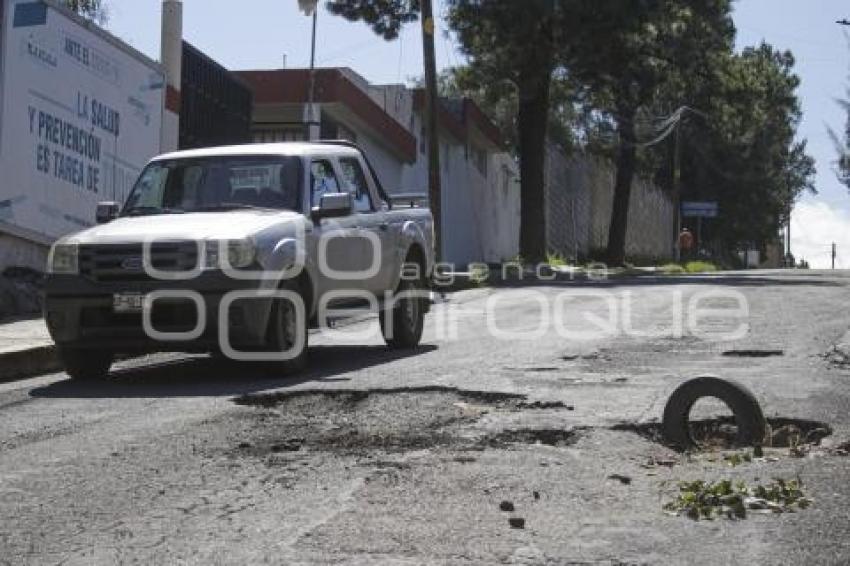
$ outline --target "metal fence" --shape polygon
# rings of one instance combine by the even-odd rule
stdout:
[[[567,156],[556,146],[548,144],[546,158],[546,185],[545,189],[547,245],[550,252],[558,254],[568,259],[582,259],[607,246],[614,191],[614,168],[604,160],[584,155]],[[627,255],[632,258],[663,260],[672,257],[675,233],[675,208],[669,195],[646,180],[639,179],[633,184],[630,202],[626,249]]]

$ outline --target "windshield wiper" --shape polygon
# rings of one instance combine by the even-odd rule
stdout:
[[[151,206],[139,206],[131,208],[124,213],[125,216],[137,216],[163,214],[181,214],[185,212],[184,210],[176,208],[166,208]]]

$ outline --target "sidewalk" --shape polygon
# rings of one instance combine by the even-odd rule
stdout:
[[[0,323],[0,382],[36,375],[59,370],[61,366],[55,351],[54,344],[48,333],[44,320],[40,318],[29,319],[5,323]]]

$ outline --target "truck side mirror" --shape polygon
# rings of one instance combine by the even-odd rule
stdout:
[[[322,196],[319,205],[312,208],[312,219],[317,222],[324,218],[340,217],[350,215],[353,209],[353,198],[351,193],[347,192],[339,193],[328,193]]]
[[[120,204],[113,201],[106,201],[104,202],[98,202],[96,210],[96,221],[98,224],[102,224],[110,222],[118,217],[120,210]]]

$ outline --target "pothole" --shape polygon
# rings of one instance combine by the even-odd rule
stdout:
[[[575,432],[543,429],[511,430],[483,436],[470,426],[484,415],[508,414],[528,410],[572,410],[571,406],[558,402],[536,401],[530,402],[522,395],[493,392],[469,391],[440,387],[381,389],[363,391],[341,390],[308,390],[242,397],[236,400],[237,404],[262,408],[263,412],[241,416],[252,421],[236,444],[235,454],[267,455],[306,451],[314,451],[350,454],[368,454],[373,452],[396,453],[439,447],[455,447],[459,449],[505,448],[512,444],[544,444],[552,446],[564,446],[574,442]]]
[[[562,447],[569,446],[575,443],[579,439],[580,433],[580,429],[521,429],[517,430],[506,430],[486,437],[479,442],[479,444],[495,448],[503,448],[512,444],[540,444],[549,446]]]
[[[764,444],[765,447],[786,448],[805,444],[810,445],[819,445],[822,440],[833,433],[832,429],[827,423],[811,420],[777,417],[766,419],[768,426],[768,434]],[[720,417],[708,419],[691,420],[689,424],[691,436],[701,450],[741,448],[736,442],[737,428],[733,417]],[[665,444],[660,423],[622,423],[612,427],[612,430],[633,432],[655,443]]]
[[[772,350],[770,349],[741,349],[739,350],[728,350],[723,352],[722,355],[728,357],[762,358],[771,357],[778,357],[784,355],[784,351],[777,349]]]
[[[437,386],[425,386],[423,387],[406,387],[363,390],[343,389],[308,389],[268,394],[247,395],[237,398],[233,401],[238,405],[244,405],[264,407],[278,407],[282,404],[301,398],[317,398],[340,400],[345,402],[356,403],[371,397],[388,396],[394,396],[404,394],[427,394],[431,393],[457,396],[462,401],[470,401],[496,405],[512,402],[517,404],[527,398],[525,395],[499,392],[464,390],[451,387]]]

